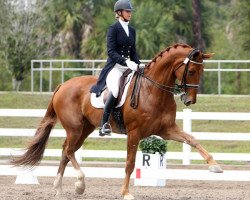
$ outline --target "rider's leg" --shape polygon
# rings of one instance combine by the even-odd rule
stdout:
[[[119,90],[119,80],[122,74],[122,72],[118,69],[115,66],[109,73],[107,77],[106,82],[108,88],[110,92],[109,92],[107,100],[105,104],[104,109],[103,117],[101,123],[101,127],[99,131],[99,135],[101,136],[110,135],[111,131],[111,127],[109,123],[110,115],[112,112],[115,105]]]
[[[99,131],[99,135],[101,136],[110,135],[111,131],[111,127],[109,123],[110,115],[113,110],[117,98],[114,97],[112,93],[113,92],[109,92],[107,100],[105,104],[103,116],[101,123],[101,129]]]
[[[115,65],[111,71],[109,73],[106,79],[106,84],[109,91],[108,98],[106,102],[104,107],[104,111],[103,118],[101,122],[102,127],[99,131],[100,136],[109,135],[110,135],[111,131],[111,127],[109,123],[110,114],[111,114],[113,110],[118,96],[119,90],[119,86],[120,78],[126,69],[126,68]]]

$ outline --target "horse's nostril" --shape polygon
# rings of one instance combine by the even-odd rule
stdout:
[[[185,101],[186,99],[186,93],[182,93],[180,96],[181,101]]]
[[[190,106],[192,103],[192,101],[190,99],[189,101],[185,101],[184,103],[186,106]]]

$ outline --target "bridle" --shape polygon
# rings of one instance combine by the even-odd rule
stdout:
[[[199,87],[199,85],[197,84],[190,84],[186,83],[186,78],[188,70],[189,64],[190,63],[198,64],[199,65],[203,65],[203,62],[197,62],[192,60],[192,59],[195,54],[200,52],[201,51],[197,49],[193,49],[188,55],[185,59],[174,71],[175,72],[181,67],[182,67],[183,64],[185,64],[185,67],[184,72],[182,76],[182,80],[180,85],[178,84],[177,83],[177,88],[180,89],[184,89],[186,94],[186,89],[189,88],[198,89]]]
[[[203,65],[203,62],[197,62],[192,60],[192,59],[195,54],[200,52],[201,51],[197,49],[193,49],[184,60],[180,65],[178,65],[174,71],[175,72],[184,65],[185,65],[184,73],[183,74],[181,84],[176,84],[175,87],[165,85],[157,82],[153,80],[149,77],[144,75],[144,69],[139,69],[136,73],[136,78],[131,97],[131,105],[134,109],[137,108],[138,104],[139,96],[141,85],[142,77],[143,77],[148,80],[156,87],[166,92],[172,93],[173,94],[177,94],[181,93],[181,90],[184,89],[186,94],[186,89],[189,88],[198,89],[199,85],[197,84],[188,84],[186,80],[187,73],[188,71],[189,63],[195,63],[193,64]]]
[[[186,78],[188,70],[189,64],[190,63],[198,64],[199,65],[203,65],[203,62],[197,62],[192,60],[192,59],[195,54],[200,52],[201,51],[197,49],[193,49],[184,60],[174,71],[175,72],[184,65],[185,65],[184,73],[183,74],[181,84],[176,84],[175,87],[173,87],[158,83],[150,78],[144,75],[142,71],[142,73],[141,75],[148,80],[154,85],[158,88],[165,91],[175,94],[180,93],[180,90],[183,89],[184,89],[186,93],[186,89],[188,88],[191,88],[198,89],[199,85],[197,84],[190,84],[186,83]]]

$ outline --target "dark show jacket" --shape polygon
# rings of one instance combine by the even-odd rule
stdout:
[[[106,84],[106,78],[108,74],[114,66],[117,63],[121,65],[125,65],[126,66],[125,60],[128,58],[138,64],[140,64],[140,62],[136,52],[135,44],[136,36],[135,29],[129,26],[128,25],[129,31],[129,38],[127,35],[125,31],[119,21],[117,21],[117,22],[109,27],[107,35],[107,47],[108,57],[107,62],[104,68],[103,68],[97,81],[97,84],[93,86],[92,87],[90,91],[92,93],[96,93],[96,96],[100,96],[102,91]]]

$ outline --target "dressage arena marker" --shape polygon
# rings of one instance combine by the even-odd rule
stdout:
[[[207,170],[202,170],[180,169],[167,169],[162,171],[162,173],[158,173],[153,170],[149,173],[142,170],[141,173],[141,177],[150,179],[154,178],[158,179],[175,180],[196,180],[219,181],[250,181],[250,170],[244,170],[240,171],[232,170],[226,170],[222,173],[212,173]],[[86,177],[93,178],[124,178],[125,174],[124,168],[113,168],[91,167],[81,167]],[[38,166],[33,169],[33,176],[54,177],[56,176],[58,167],[56,166]],[[17,168],[10,165],[0,165],[0,175],[9,175],[16,176],[20,174],[20,168]],[[65,171],[65,177],[75,177],[75,171],[73,167],[68,167]],[[136,169],[132,175],[132,178],[135,178]]]
[[[15,181],[15,184],[39,184],[39,180],[38,182],[37,175],[36,177],[33,173],[35,172],[31,169],[24,169],[22,170],[20,169]]]
[[[164,177],[158,178],[150,177],[152,178],[147,178],[146,179],[145,174],[150,174],[153,172],[157,174],[164,174],[164,173],[166,169],[166,154],[162,155],[160,155],[157,151],[155,154],[145,153],[138,153],[137,156],[135,166],[135,170],[134,185],[137,186],[160,186],[164,187],[166,184],[166,180]]]

